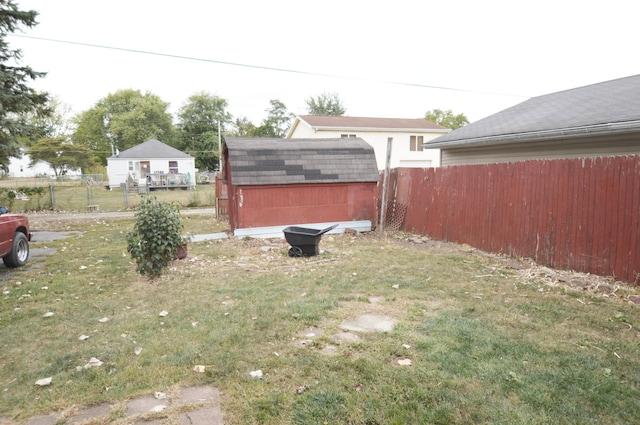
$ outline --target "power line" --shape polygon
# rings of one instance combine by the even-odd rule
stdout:
[[[471,93],[528,98],[532,96],[524,95],[492,92],[433,85],[387,80],[380,80],[342,75],[313,72],[265,66],[203,58],[142,50],[111,46],[56,39],[16,34],[9,34],[10,36],[29,39],[58,43],[104,49],[119,51],[177,59],[211,63],[255,69],[289,73],[303,75],[331,78],[375,82],[393,85],[405,86]]]

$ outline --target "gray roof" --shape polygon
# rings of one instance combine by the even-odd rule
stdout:
[[[113,155],[109,158],[132,159],[190,159],[194,157],[185,153],[166,144],[155,139],[152,139],[119,153],[119,155]]]
[[[224,140],[228,153],[232,184],[237,185],[251,185],[352,182],[378,182],[379,176],[373,148],[363,140],[358,138],[318,139],[239,138],[238,138],[228,138]]]
[[[302,115],[296,117],[308,123],[311,127],[333,130],[338,129],[383,130],[440,130],[444,131],[448,129],[423,118],[384,118],[362,117],[340,116]]]
[[[537,140],[589,136],[617,132],[640,131],[640,75],[636,75],[545,95],[533,98],[425,143],[425,146],[436,148],[448,148],[531,141]]]

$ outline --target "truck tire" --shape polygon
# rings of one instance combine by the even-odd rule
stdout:
[[[27,237],[21,232],[16,232],[14,235],[11,252],[4,257],[3,256],[3,261],[6,266],[10,268],[20,267],[26,264],[28,260],[29,256],[29,243]]]

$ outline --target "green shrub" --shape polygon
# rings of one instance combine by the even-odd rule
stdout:
[[[185,241],[181,235],[183,228],[180,218],[179,210],[176,204],[171,204],[159,201],[154,197],[147,196],[142,199],[138,210],[135,216],[135,222],[133,230],[127,232],[127,250],[137,265],[136,269],[140,274],[149,276],[152,280],[161,275],[162,271],[173,259],[178,249]]]

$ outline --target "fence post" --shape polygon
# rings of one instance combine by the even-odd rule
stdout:
[[[128,209],[128,198],[129,188],[129,184],[128,179],[125,183],[124,190],[124,206],[125,210]]]
[[[387,193],[387,185],[389,176],[392,145],[393,138],[389,137],[387,141],[387,147],[385,169],[383,181],[380,218],[379,227],[379,233],[381,236],[384,232],[384,224],[386,219]]]
[[[49,186],[50,192],[51,208],[54,209],[55,209],[56,205],[55,198],[55,192],[53,184],[54,183],[50,183]]]

